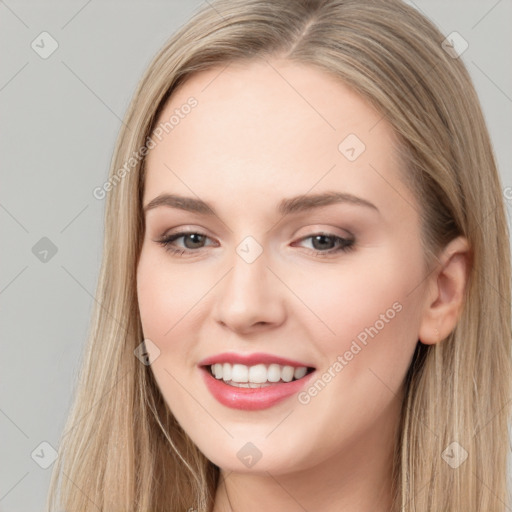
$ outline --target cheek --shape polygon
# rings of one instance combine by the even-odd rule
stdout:
[[[190,341],[190,335],[193,329],[195,315],[198,311],[197,306],[205,292],[199,289],[197,281],[191,282],[189,273],[183,272],[178,268],[170,273],[168,259],[165,252],[143,247],[137,271],[137,289],[139,310],[144,338],[150,340],[158,349],[157,355],[151,363],[151,371],[164,398],[175,416],[195,417],[198,413],[184,391],[183,384],[189,380],[194,369],[195,356]]]
[[[311,321],[303,320],[301,327],[308,332],[317,352],[322,355],[322,365],[319,369],[317,379],[297,397],[309,417],[317,418],[316,434],[345,440],[355,438],[389,415],[398,414],[394,408],[398,406],[401,387],[417,343],[419,311],[418,303],[419,292],[410,292],[417,285],[421,267],[414,264],[406,265],[403,253],[400,259],[395,250],[391,249],[355,263],[320,273],[298,292],[310,306],[333,333],[326,329],[311,315]],[[298,279],[294,286],[300,286]]]
[[[161,248],[143,247],[137,271],[137,286],[138,302],[142,325],[145,337],[153,338],[161,344],[166,339],[175,338],[174,333],[180,328],[181,318],[186,324],[193,315],[193,307],[205,292],[197,280],[191,281],[190,272],[182,271],[177,265],[171,273],[169,267],[169,260],[166,253]]]
[[[172,378],[169,382],[169,372],[178,379],[189,378],[196,370],[196,365],[200,356],[196,341],[205,316],[211,307],[212,294],[210,293],[219,279],[219,269],[209,265],[195,266],[189,263],[177,264],[170,263],[170,257],[162,248],[148,245],[142,249],[137,272],[137,289],[139,310],[144,338],[151,340],[159,348],[159,357],[150,365],[158,381],[163,378],[166,382],[165,387],[174,386]]]
[[[318,351],[323,354],[325,367],[331,366],[342,356],[343,372],[355,378],[368,374],[368,369],[372,368],[377,373],[388,377],[395,388],[400,385],[401,378],[407,369],[417,340],[420,316],[419,289],[411,293],[421,281],[421,252],[414,250],[406,254],[394,248],[377,251],[367,257],[359,259],[353,258],[350,263],[331,267],[326,265],[324,270],[315,271],[314,277],[297,279],[292,285],[297,294],[314,314],[304,316],[303,328],[309,331],[311,340],[315,340]]]
[[[143,250],[137,272],[137,288],[139,309],[144,336],[158,342],[172,326],[174,318],[176,314],[176,308],[180,305],[173,290],[180,286],[179,277],[176,278],[172,284],[166,279],[165,273],[162,273],[159,265],[152,262],[151,258]]]
[[[174,353],[181,354],[186,347],[185,342],[184,330],[185,326],[190,327],[187,323],[189,317],[187,313],[191,307],[190,303],[194,300],[193,286],[186,282],[184,275],[178,271],[170,273],[168,267],[160,254],[151,248],[147,249],[143,247],[137,271],[137,290],[139,311],[144,338],[152,341],[159,348],[159,357],[152,363],[151,367],[159,382],[165,375],[164,371],[169,365],[168,357]],[[175,372],[169,367],[168,371]]]

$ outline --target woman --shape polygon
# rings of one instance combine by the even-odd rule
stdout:
[[[505,511],[507,501],[506,472],[511,371],[509,242],[500,184],[486,127],[472,83],[456,52],[443,44],[444,36],[418,12],[399,1],[306,1],[220,0],[204,8],[165,45],[142,78],[122,127],[108,182],[96,193],[106,195],[106,230],[96,312],[77,397],[61,442],[49,503],[69,511],[243,510],[448,511]]]

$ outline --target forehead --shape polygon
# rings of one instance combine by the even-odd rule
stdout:
[[[360,195],[369,195],[383,206],[397,200],[397,194],[409,194],[399,179],[398,163],[394,150],[396,140],[393,131],[382,115],[361,97],[332,75],[313,66],[277,60],[235,63],[194,74],[174,92],[159,117],[155,128],[160,127],[159,137],[152,137],[157,145],[148,154],[146,167],[145,198],[150,199],[163,191],[192,192],[202,197],[222,196],[218,200],[241,198],[241,204],[255,194],[264,194],[268,199],[305,193],[314,188],[316,192],[333,188]]]

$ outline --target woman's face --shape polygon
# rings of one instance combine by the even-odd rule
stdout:
[[[399,413],[402,384],[417,342],[426,286],[417,200],[400,179],[399,164],[393,153],[395,139],[388,123],[369,104],[328,74],[314,68],[274,59],[268,63],[232,64],[196,74],[174,93],[162,114],[152,139],[155,145],[148,154],[143,199],[146,229],[138,270],[138,297],[143,330],[152,362],[151,369],[166,402],[179,423],[203,453],[219,467],[235,471],[269,471],[274,475],[313,467],[340,453],[347,464],[393,450],[390,441]]]

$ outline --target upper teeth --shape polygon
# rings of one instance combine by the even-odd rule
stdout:
[[[241,383],[254,383],[277,382],[281,380],[288,383],[294,379],[299,379],[305,376],[307,372],[307,367],[282,366],[277,364],[270,364],[268,367],[264,364],[259,364],[252,366],[248,366],[241,364],[218,363],[211,365],[212,374],[218,379]]]

